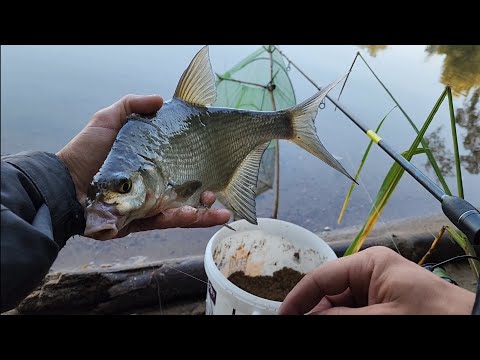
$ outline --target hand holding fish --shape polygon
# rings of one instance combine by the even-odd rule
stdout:
[[[203,213],[202,194],[210,192],[242,218],[253,224],[257,224],[255,197],[259,167],[264,152],[272,140],[277,139],[291,141],[354,181],[344,168],[323,146],[316,133],[315,122],[319,106],[326,94],[344,78],[334,81],[310,98],[291,108],[277,111],[255,111],[213,106],[216,100],[215,77],[209,60],[208,47],[204,47],[195,56],[180,78],[173,97],[162,105],[162,99],[153,97],[148,98],[128,97],[96,115],[89,126],[63,151],[75,160],[71,163],[79,170],[72,171],[80,186],[79,200],[85,205],[86,223],[85,236],[104,240],[113,238],[139,227],[135,224],[141,221],[142,229],[156,227],[160,224],[173,224],[170,219],[173,209],[187,206],[198,209],[196,215],[186,217],[185,211],[180,212],[182,220],[198,219],[194,226],[208,226],[228,221],[227,212],[219,211]],[[91,139],[98,139],[100,131],[108,136],[98,147]]]
[[[85,128],[70,141],[57,155],[65,164],[69,170],[75,185],[78,200],[82,205],[86,202],[88,186],[108,155],[121,128],[127,122],[127,117],[133,113],[148,114],[155,113],[163,106],[163,98],[157,95],[144,96],[134,95],[128,95],[110,106],[97,112]],[[116,237],[122,237],[127,235],[131,232],[179,227],[208,227],[226,223],[230,218],[230,211],[223,209],[195,209],[188,206],[170,209],[156,216],[144,219],[134,220],[119,232]],[[215,195],[210,192],[204,192],[201,199],[206,208],[210,207],[215,201]]]

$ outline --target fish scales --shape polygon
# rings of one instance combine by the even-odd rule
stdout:
[[[182,76],[172,99],[164,103],[160,110],[148,116],[136,114],[131,115],[120,131],[107,158],[90,185],[86,207],[87,226],[84,235],[99,239],[107,239],[115,237],[121,229],[134,220],[154,216],[170,208],[186,205],[199,207],[201,192],[213,191],[243,218],[256,225],[255,191],[260,163],[263,153],[271,140],[276,139],[290,140],[354,181],[340,163],[327,151],[318,138],[314,124],[319,105],[328,92],[345,77],[332,83],[307,100],[291,108],[277,111],[254,111],[210,106],[216,99],[215,81],[208,55],[208,47],[204,47],[194,58]]]

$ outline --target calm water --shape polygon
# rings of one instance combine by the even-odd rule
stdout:
[[[158,93],[166,99],[171,97],[181,74],[201,46],[1,46],[1,153],[5,154],[28,150],[57,151],[81,130],[95,112],[129,93],[144,94]],[[419,127],[427,117],[447,82],[460,93],[455,98],[455,109],[466,107],[464,103],[479,86],[480,48],[455,48],[447,46],[427,50],[427,46],[397,46],[361,48],[356,46],[281,46],[282,50],[315,81],[322,86],[347,72],[358,49]],[[313,231],[320,231],[327,226],[333,229],[362,223],[368,214],[371,203],[393,161],[379,149],[374,146],[342,224],[338,225],[336,220],[350,183],[341,175],[295,145],[281,141],[281,188],[279,218],[299,224]],[[209,238],[218,228],[191,230],[187,229],[159,231],[148,234],[148,242],[134,236],[119,241],[102,243],[83,239],[72,239],[59,257],[56,264],[77,266],[92,261],[109,261],[132,256],[156,258],[202,253]],[[320,138],[326,147],[354,175],[369,139],[328,102],[326,108],[319,112],[316,123]],[[394,104],[362,62],[358,60],[340,101],[373,129]],[[422,216],[441,212],[439,204],[406,174],[383,213],[383,220]],[[480,204],[480,179],[478,172],[480,151],[478,119],[471,119],[459,131],[461,154],[466,157],[463,169],[466,199],[475,204]],[[391,114],[380,134],[398,150],[406,150],[416,135],[397,108]],[[223,73],[259,46],[210,46],[211,61],[215,72]],[[452,150],[448,108],[445,103],[441,108],[428,134],[441,126],[435,143]],[[299,102],[314,94],[316,90],[293,68],[289,73]],[[257,199],[257,212],[260,217],[271,217],[273,205],[273,192],[269,191]],[[435,175],[424,167],[425,157],[420,156],[413,162],[429,175]],[[455,178],[451,176],[446,179],[452,190],[456,188]],[[331,94],[337,96],[340,89],[339,85]]]

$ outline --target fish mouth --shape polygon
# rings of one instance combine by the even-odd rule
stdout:
[[[85,209],[86,217],[86,225],[84,233],[84,236],[98,240],[109,240],[115,238],[121,228],[123,227],[125,216],[119,215],[114,206],[103,204],[94,204]]]

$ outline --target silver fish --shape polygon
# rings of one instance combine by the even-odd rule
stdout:
[[[271,139],[290,140],[354,181],[338,161],[327,151],[318,138],[314,122],[321,102],[330,90],[340,82],[344,77],[327,86],[309,99],[291,108],[278,111],[255,111],[209,106],[216,101],[215,77],[211,67],[207,46],[199,51],[181,77],[172,100],[166,101],[158,112],[151,116],[131,115],[120,131],[104,163],[90,185],[86,207],[86,223],[85,236],[101,240],[110,239],[116,236],[119,231],[133,220],[154,216],[168,209],[185,205],[199,207],[201,192],[211,191],[219,195],[240,216],[253,224],[257,224],[256,215],[255,192],[261,158]]]

